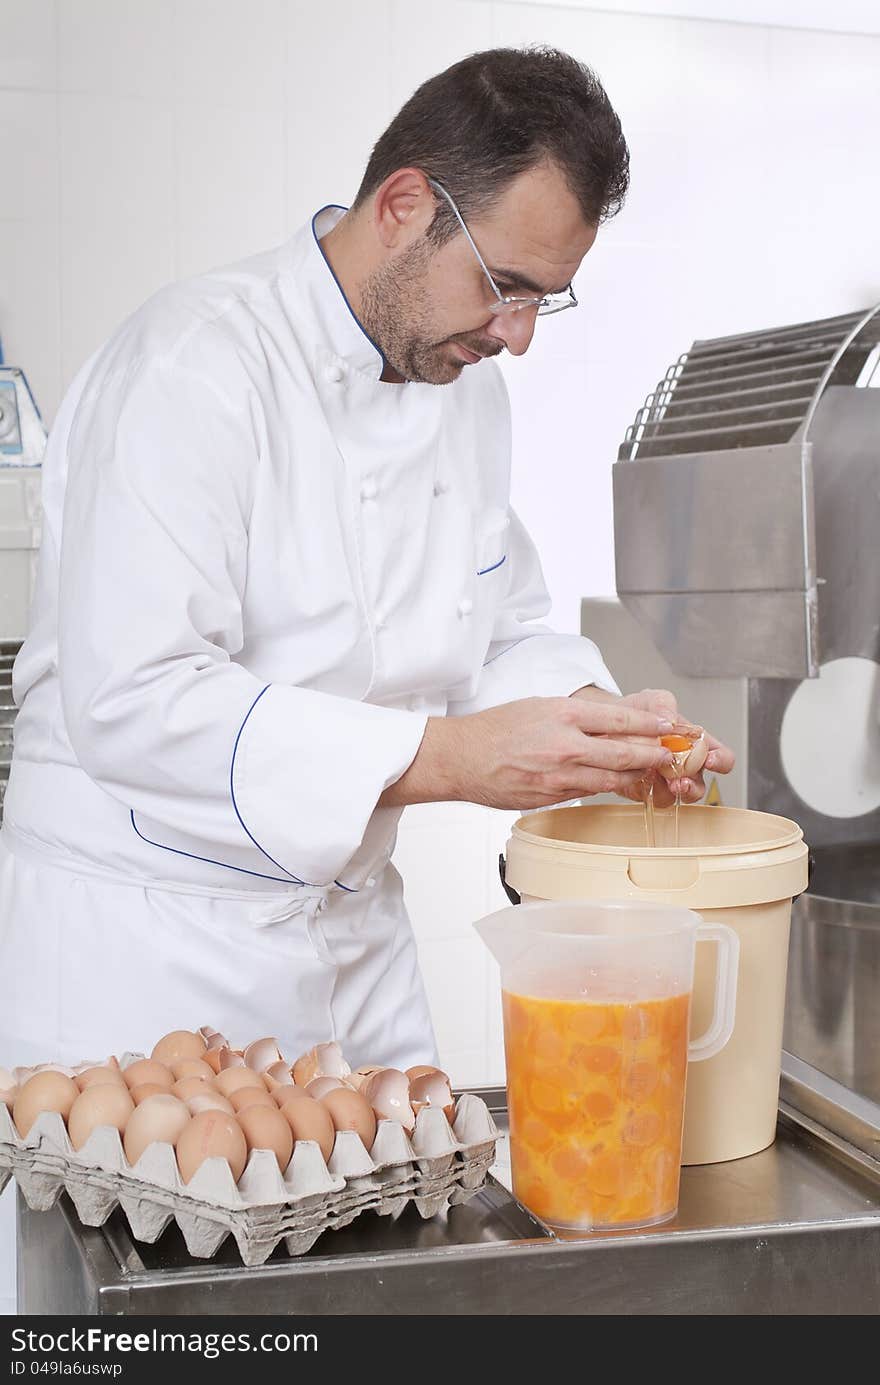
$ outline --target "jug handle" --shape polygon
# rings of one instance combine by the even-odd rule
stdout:
[[[704,1034],[690,1041],[688,1048],[688,1061],[699,1061],[712,1057],[724,1047],[732,1035],[735,1021],[740,945],[739,938],[735,931],[724,924],[703,922],[697,927],[696,942],[713,940],[718,942],[713,1015],[709,1027]]]
[[[521,895],[507,883],[506,876],[506,858],[502,852],[499,856],[499,872],[501,883],[512,905],[519,905],[521,902]]]

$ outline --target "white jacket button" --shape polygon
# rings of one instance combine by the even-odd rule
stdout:
[[[438,477],[434,483],[433,490],[435,496],[439,496],[447,492],[451,486],[447,479]]]
[[[473,607],[473,601],[469,598],[465,597],[460,600],[458,604],[458,612],[459,616],[464,617],[468,616],[472,613]]]
[[[362,480],[360,493],[363,500],[370,500],[375,498],[378,492],[378,485],[374,477],[368,476]]]
[[[331,363],[325,369],[324,374],[327,381],[331,383],[340,383],[344,377],[344,373],[342,367],[335,363]]]

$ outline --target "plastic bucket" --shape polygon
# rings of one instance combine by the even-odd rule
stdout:
[[[769,1146],[775,1138],[792,899],[808,886],[808,850],[798,824],[779,816],[732,808],[689,806],[680,811],[679,847],[647,845],[644,809],[636,805],[589,805],[534,813],[515,822],[507,846],[505,881],[524,901],[575,899],[630,899],[672,904],[698,912],[705,920],[728,924],[740,938],[740,957],[734,1032],[724,1050],[688,1071],[682,1155],[683,1164],[713,1163],[746,1156]],[[715,989],[715,946],[702,942],[697,949],[691,1024],[691,1034],[702,1034],[710,1023]],[[658,813],[665,838],[669,837],[668,816]]]

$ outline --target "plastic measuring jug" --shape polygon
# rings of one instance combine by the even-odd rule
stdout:
[[[652,1225],[672,1218],[677,1212],[687,1063],[711,1057],[725,1045],[734,1028],[739,947],[737,934],[723,923],[707,924],[691,910],[639,901],[545,901],[504,908],[474,925],[500,965],[501,976],[513,1187],[516,1197],[549,1225],[563,1229],[603,1229]],[[712,1018],[705,1033],[688,1042],[696,941],[706,938],[718,942]]]

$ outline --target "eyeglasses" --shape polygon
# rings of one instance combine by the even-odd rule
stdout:
[[[538,297],[523,297],[502,294],[484,261],[452,197],[440,183],[430,177],[426,179],[430,186],[442,195],[449,204],[487,279],[497,299],[491,310],[494,315],[506,315],[528,308],[535,308],[538,315],[548,315],[579,305],[571,284],[566,290],[559,293],[553,293]]]

